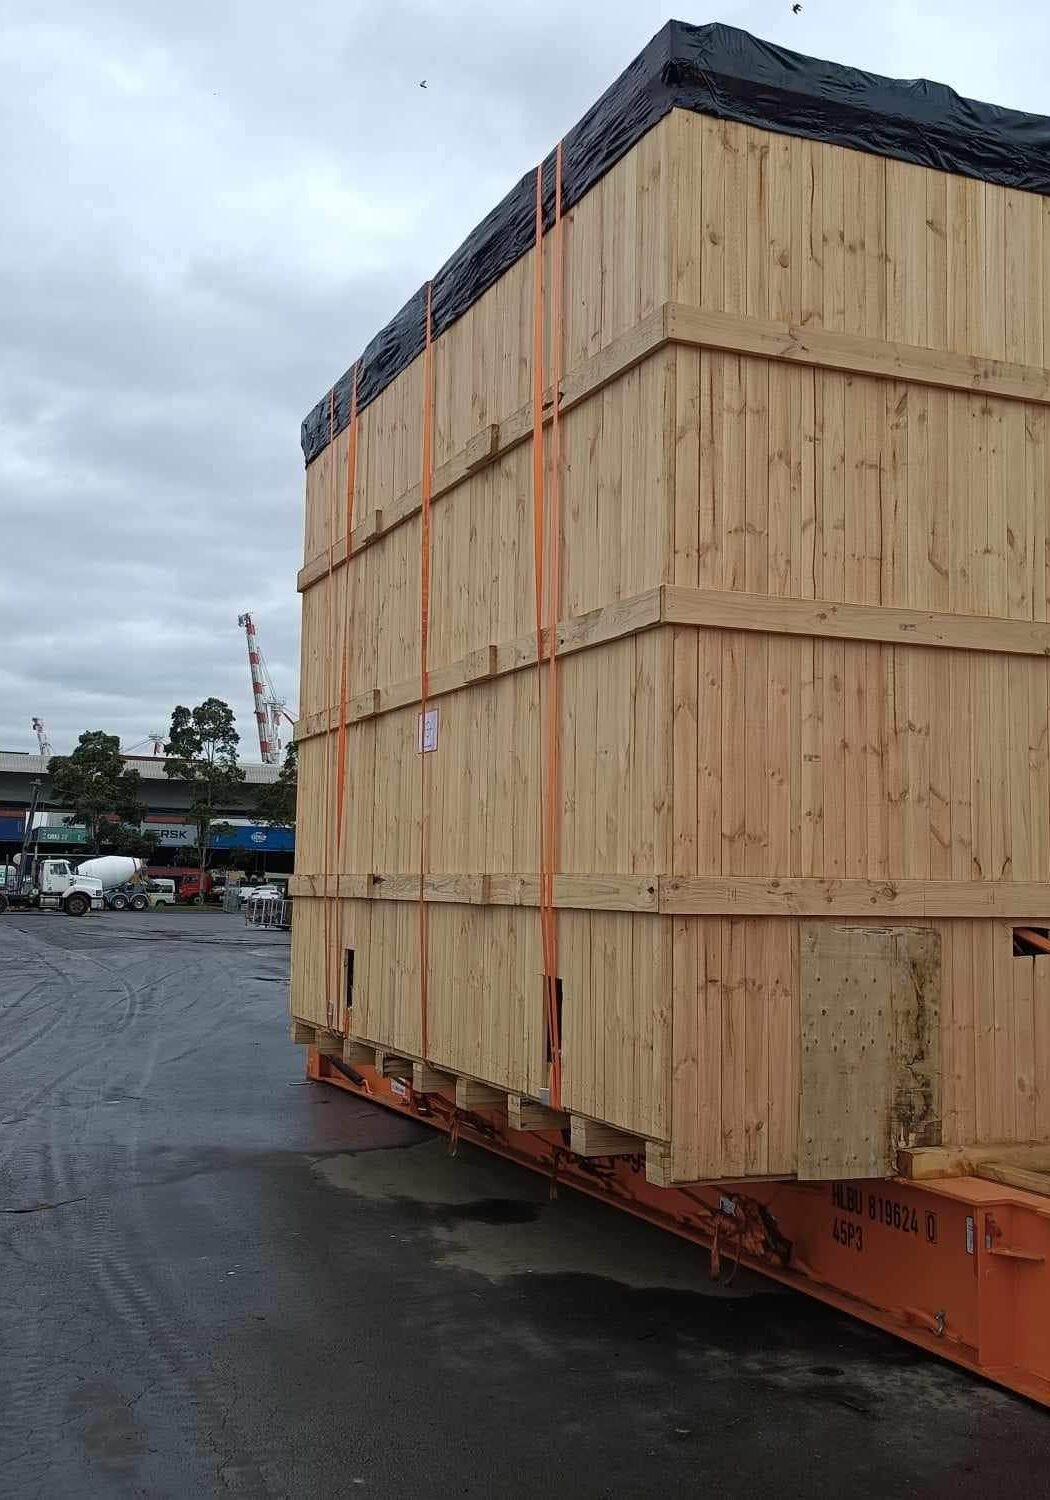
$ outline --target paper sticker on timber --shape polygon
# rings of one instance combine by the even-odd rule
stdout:
[[[800,967],[802,1051],[798,1176],[802,1181],[893,1176],[896,1150],[912,1145],[940,1144],[940,936],[928,928],[842,926],[813,921],[802,925]]]
[[[417,753],[430,753],[436,751],[438,742],[438,708],[431,708],[426,711],[425,715],[421,713],[418,717],[417,748]]]

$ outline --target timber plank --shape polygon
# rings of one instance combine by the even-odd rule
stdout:
[[[826,329],[822,330],[750,317],[745,318],[671,303],[665,309],[668,338],[677,343],[764,357],[850,373],[964,391],[973,390],[1017,400],[1050,403],[1050,371],[1036,366],[1013,363],[981,354],[958,354]],[[829,265],[825,265],[825,302],[838,310],[829,317],[843,317],[839,299],[828,291]]]
[[[507,1094],[497,1087],[465,1077],[457,1077],[455,1087],[455,1102],[457,1108],[469,1110],[483,1108],[506,1107]]]
[[[722,877],[557,875],[554,884],[554,905],[563,909],[666,915],[806,916],[941,919],[974,917],[1050,925],[1050,882],[996,881],[938,881],[910,878],[876,881],[811,877]],[[426,875],[425,888],[427,903],[478,906],[537,907],[540,887],[534,874]],[[419,875],[415,871],[341,877],[340,893],[374,902],[419,903]],[[299,875],[289,879],[291,895],[316,899],[321,877]]]
[[[354,475],[344,433],[307,470],[298,831],[291,1002],[303,1038],[357,1062],[386,1064],[487,1108],[562,1131],[571,1115],[627,1138],[654,1183],[858,1170],[885,1138],[870,1126],[889,1089],[906,1135],[924,1108],[946,1144],[1050,1137],[1050,960],[1012,958],[1012,924],[1050,925],[1050,584],[1045,496],[1050,390],[1045,213],[1032,196],[677,111],[610,171],[562,221],[564,375],[554,392],[554,234],[544,235],[540,308],[529,254],[435,341],[430,696],[439,712],[438,750],[418,760],[422,360],[417,360],[361,414]],[[842,1042],[849,1078],[825,1089],[821,1130],[800,1142],[800,1101],[812,1100],[816,1028],[800,934],[848,924],[891,934],[870,940],[890,1014],[909,1020],[900,942],[913,968],[931,967],[923,942],[943,948],[944,994],[929,999],[922,1098],[901,1077],[900,1037],[878,1032],[885,1084],[858,1057],[859,1022]],[[563,994],[564,1111],[548,1109],[537,902],[544,635],[535,625],[532,340],[537,309],[544,346],[542,544],[559,552],[556,885]],[[420,895],[427,911],[430,1046],[420,1057]],[[553,524],[551,415],[560,396],[560,511]],[[338,955],[355,951],[353,1012],[347,1017]],[[336,828],[337,754],[347,766],[342,826]],[[421,884],[421,771],[426,780],[427,849]],[[853,1135],[852,1104],[870,1127]]]
[[[517,1094],[510,1094],[507,1098],[508,1124],[510,1129],[517,1131],[561,1131],[569,1127],[569,1115],[564,1111],[552,1109],[536,1101]]]
[[[456,1075],[421,1062],[414,1062],[412,1066],[411,1079],[414,1092],[423,1093],[454,1091],[456,1083]]]
[[[973,1175],[991,1181],[1017,1188],[1046,1197],[1050,1197],[1050,1170],[1038,1171],[1023,1167],[1005,1164],[999,1161],[982,1161],[976,1165]]]
[[[572,1115],[570,1129],[570,1149],[579,1156],[592,1157],[645,1154],[646,1142],[644,1138],[624,1132],[601,1122],[591,1120],[581,1115]]]
[[[375,1067],[376,1049],[369,1044],[352,1037],[346,1037],[343,1042],[342,1061],[351,1066],[362,1065]]]
[[[987,1164],[1022,1168],[1034,1173],[1050,1172],[1050,1145],[1036,1142],[1022,1143],[1005,1141],[987,1144],[903,1149],[897,1155],[897,1169],[900,1176],[913,1180],[934,1180],[979,1174],[977,1170]]]
[[[662,619],[666,624],[711,627],[727,630],[800,635],[817,638],[883,642],[991,653],[1050,656],[1050,631],[1040,622],[884,607],[869,607],[824,599],[806,600],[702,589],[692,590],[669,585],[663,589]]]

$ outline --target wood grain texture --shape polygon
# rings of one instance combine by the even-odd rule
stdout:
[[[798,1172],[799,1180],[886,1177],[895,1170],[898,1151],[941,1143],[940,1015],[941,965],[938,935],[928,929],[805,924],[801,931],[800,987],[802,1047]]]
[[[560,399],[557,867],[565,1113],[642,1142],[653,1181],[792,1176],[803,1166],[888,1170],[884,1134],[865,1159],[835,1096],[799,1138],[807,1030],[802,934],[850,925],[885,928],[882,1000],[899,1015],[900,933],[914,927],[941,952],[936,1055],[927,1073],[944,1146],[1050,1139],[1050,960],[1013,957],[1012,925],[1050,926],[1050,557],[1047,536],[1050,287],[1041,199],[901,163],[674,111],[565,215],[561,391],[554,392],[553,246],[542,244],[544,423]],[[547,1083],[538,893],[544,635],[535,626],[532,439],[534,250],[436,341],[430,669],[438,748],[426,756],[426,825],[421,825],[418,754],[422,361],[415,361],[361,415],[355,473],[344,433],[307,469],[292,1014],[333,1037],[325,1006],[346,949],[355,954],[350,1036],[422,1068],[420,1078],[473,1080],[476,1099],[538,1101]],[[870,1111],[916,1112],[894,1075],[895,1032],[867,1009],[871,1044],[888,1060],[881,1081],[866,1074],[850,1008],[832,1020]],[[429,1056],[421,1056],[418,901],[428,902]],[[543,546],[550,548],[551,443],[545,443]],[[346,796],[338,828],[335,756],[345,752]],[[430,864],[421,891],[418,858],[425,832]]]

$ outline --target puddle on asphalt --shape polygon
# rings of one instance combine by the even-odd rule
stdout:
[[[682,1290],[718,1297],[739,1297],[782,1290],[775,1285],[742,1270],[728,1289],[709,1280],[707,1255],[698,1248],[563,1187],[551,1203],[547,1181],[465,1146],[457,1157],[450,1157],[443,1137],[411,1148],[326,1157],[315,1163],[315,1173],[329,1185],[369,1200],[414,1205],[421,1225],[432,1237],[439,1263],[480,1274],[496,1282],[523,1275],[601,1275],[631,1287]]]

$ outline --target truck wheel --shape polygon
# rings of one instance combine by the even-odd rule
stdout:
[[[5,893],[0,892],[0,915],[7,910],[9,904],[8,899]]]
[[[71,916],[80,917],[86,914],[90,908],[90,899],[82,893],[74,892],[67,897],[65,904],[65,912]]]
[[[137,894],[130,898],[129,904],[132,910],[139,912],[147,910],[149,905],[148,898],[142,894]]]
[[[126,909],[128,904],[127,897],[122,894],[115,894],[109,898],[109,905],[111,910],[116,911],[122,911]]]

